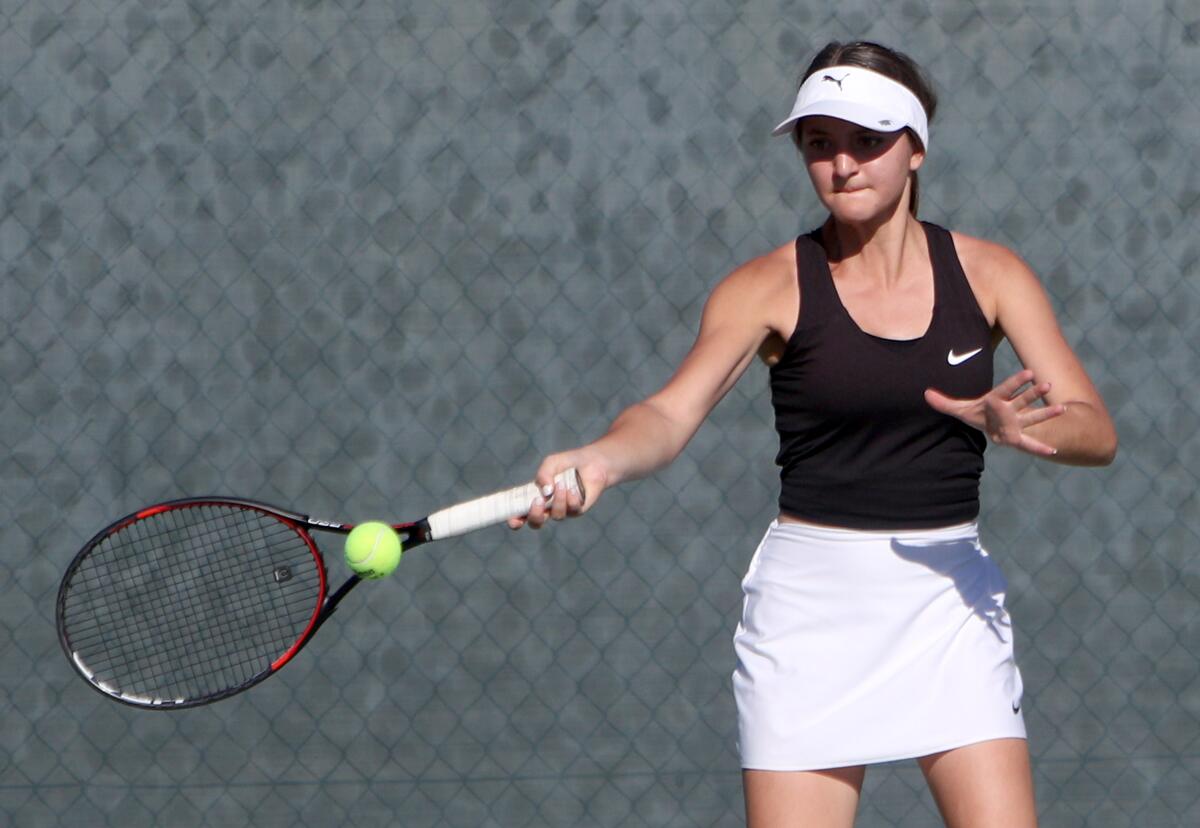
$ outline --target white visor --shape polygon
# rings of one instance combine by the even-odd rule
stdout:
[[[928,120],[924,109],[917,97],[906,86],[876,72],[856,66],[835,66],[815,72],[801,84],[791,114],[771,132],[775,136],[789,133],[796,122],[802,118],[815,115],[829,116],[882,132],[893,132],[906,128],[911,128],[919,138],[923,149],[928,150]]]

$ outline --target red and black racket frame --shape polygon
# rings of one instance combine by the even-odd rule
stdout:
[[[267,514],[290,526],[305,541],[315,561],[319,578],[319,594],[313,614],[306,628],[293,645],[262,671],[236,686],[199,699],[167,700],[150,705],[136,702],[104,691],[88,677],[87,684],[103,696],[140,709],[181,709],[206,705],[227,698],[261,682],[287,664],[313,637],[349,592],[363,580],[354,573],[333,593],[327,595],[327,570],[323,557],[309,531],[313,530],[347,535],[356,524],[329,521],[282,509],[262,502],[249,499],[215,496],[206,496],[170,500],[141,509],[113,523],[93,536],[75,556],[62,578],[56,601],[56,619],[60,644],[69,661],[76,664],[63,622],[68,584],[74,572],[90,552],[106,538],[119,532],[139,521],[167,511],[206,507],[234,507]],[[430,540],[430,525],[425,518],[411,523],[390,524],[400,537],[405,552]]]

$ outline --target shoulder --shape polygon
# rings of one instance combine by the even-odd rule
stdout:
[[[796,325],[801,301],[797,271],[796,244],[793,240],[736,268],[717,285],[710,296],[704,312],[701,330],[744,330],[752,334],[760,355],[769,364],[774,364]]]
[[[994,320],[1001,305],[1013,298],[1043,293],[1040,281],[1034,271],[1016,252],[1001,244],[957,232],[950,231],[959,260],[978,301],[989,318]]]
[[[977,276],[982,279],[989,280],[1021,279],[1031,278],[1036,280],[1036,276],[1026,262],[1016,253],[1004,245],[951,230],[951,235],[961,264],[969,276]]]
[[[791,241],[767,253],[749,260],[736,268],[717,286],[717,290],[725,289],[731,291],[749,291],[757,294],[771,292],[794,285],[796,276],[795,242]]]
[[[955,233],[954,239],[964,271],[983,307],[995,324],[1007,335],[1027,323],[1048,328],[1057,328],[1052,302],[1036,273],[1018,254],[1000,244]]]
[[[794,241],[790,242],[767,253],[752,259],[738,266],[716,285],[709,298],[706,312],[723,309],[764,319],[769,317],[778,305],[790,296],[798,296]],[[799,299],[793,299],[792,305]]]

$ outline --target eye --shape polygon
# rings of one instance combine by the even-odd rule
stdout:
[[[828,149],[830,142],[828,138],[814,136],[805,140],[805,146],[812,151],[822,151]]]
[[[883,145],[885,140],[882,135],[875,133],[860,133],[858,140],[859,145],[864,148],[873,149]]]

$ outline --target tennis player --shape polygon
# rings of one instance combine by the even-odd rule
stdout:
[[[930,148],[929,124],[937,99],[911,58],[875,43],[826,45],[806,71],[791,112],[774,132],[792,136],[828,218],[819,228],[734,270],[716,287],[705,305],[697,341],[665,388],[619,414],[608,432],[592,444],[546,457],[535,476],[542,485],[571,465],[579,468],[588,496],[536,501],[524,522],[533,527],[588,510],[607,486],[649,474],[671,462],[758,353],[769,365],[781,471],[780,513],[758,546],[743,582],[745,608],[735,636],[735,693],[749,826],[852,826],[867,764],[917,758],[947,826],[1036,826],[1035,801],[1004,577],[977,539],[978,487],[987,442],[1067,465],[1105,465],[1118,448],[1115,430],[1100,396],[1065,339],[1039,281],[1023,261],[1005,247],[917,220],[918,172]],[[992,352],[1007,337],[1025,369],[994,384]]]

